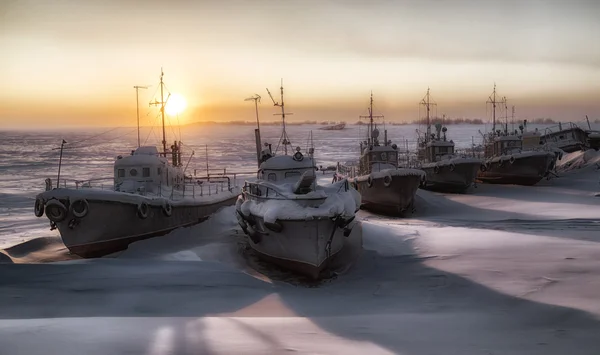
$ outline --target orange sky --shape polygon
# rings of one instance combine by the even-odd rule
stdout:
[[[155,90],[162,65],[169,90],[185,97],[189,108],[179,117],[182,122],[205,120],[253,120],[252,104],[242,100],[255,93],[262,95],[261,116],[266,120],[275,119],[265,87],[277,93],[280,78],[284,78],[287,108],[295,113],[291,120],[354,120],[365,111],[370,90],[374,91],[378,110],[390,120],[411,120],[418,117],[418,103],[430,86],[440,112],[452,116],[485,117],[485,102],[495,83],[521,116],[580,120],[582,115],[600,119],[600,46],[595,45],[600,34],[599,1],[510,1],[496,2],[450,1],[376,1],[366,2],[333,0],[277,1],[142,1],[25,1],[5,0],[0,3],[0,93],[0,127],[71,125],[135,125],[135,85],[154,85],[140,94],[143,122],[151,123],[147,104]]]

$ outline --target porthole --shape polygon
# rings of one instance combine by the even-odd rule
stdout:
[[[130,172],[130,176],[137,176],[137,170],[135,169],[131,169]]]

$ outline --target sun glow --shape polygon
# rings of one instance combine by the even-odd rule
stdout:
[[[178,94],[171,94],[167,101],[165,108],[165,112],[170,115],[177,115],[183,112],[187,106],[187,103],[184,97]]]

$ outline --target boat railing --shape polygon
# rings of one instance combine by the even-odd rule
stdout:
[[[171,199],[175,201],[181,199],[215,195],[226,192],[232,192],[239,186],[228,176],[220,175],[222,176],[216,176],[189,178],[185,178],[183,183],[168,185],[160,183],[156,184],[151,180],[127,180],[135,185],[135,191],[122,191],[138,194],[144,196],[159,196]],[[45,190],[47,191],[58,187],[62,188],[79,190],[86,189],[118,191],[120,184],[115,184],[113,177],[105,177],[80,180],[61,178],[58,185],[54,184],[51,178],[45,179]]]
[[[339,175],[352,177],[356,176],[356,168],[358,168],[354,165],[351,166],[342,164],[338,162],[337,165],[336,174],[340,174]]]

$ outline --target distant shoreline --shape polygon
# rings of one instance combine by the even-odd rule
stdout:
[[[257,125],[255,121],[225,121],[221,122],[213,121],[200,121],[181,125],[188,127],[199,126],[222,125],[253,126]],[[482,119],[468,119],[458,118],[456,119],[444,119],[443,121],[439,119],[430,119],[432,125],[439,122],[445,125],[453,125],[457,124],[468,125],[484,125],[488,122]],[[286,125],[294,126],[303,125],[320,125],[324,126],[342,123],[349,125],[366,125],[367,123],[363,121],[358,121],[353,123],[342,121],[335,122],[319,121],[302,121],[300,122],[286,122]],[[528,120],[528,124],[537,124],[554,125],[560,122],[566,123],[568,121],[557,121],[547,118],[536,119]],[[387,125],[395,126],[400,125],[423,125],[427,122],[424,120],[412,120],[414,121],[400,122],[386,122]],[[281,121],[269,121],[265,122],[260,122],[260,126],[277,126],[281,125]],[[596,124],[600,123],[600,119],[595,120],[589,122]]]

